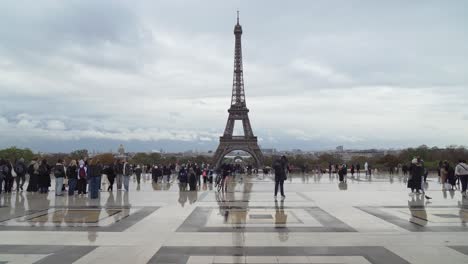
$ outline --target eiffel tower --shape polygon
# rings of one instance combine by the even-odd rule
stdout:
[[[243,72],[242,53],[241,42],[242,28],[239,22],[239,10],[237,13],[237,23],[234,28],[235,42],[234,71],[231,105],[228,111],[229,115],[224,133],[220,138],[220,143],[214,155],[213,163],[215,168],[219,168],[223,160],[224,156],[233,151],[238,150],[247,152],[252,156],[255,161],[257,168],[263,168],[263,155],[257,142],[257,138],[253,133],[248,114],[249,110],[246,106],[244,87]],[[233,136],[234,126],[236,120],[240,120],[242,121],[244,136]]]

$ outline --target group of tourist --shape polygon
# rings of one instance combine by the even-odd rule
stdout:
[[[449,189],[454,191],[457,186],[457,181],[459,186],[461,182],[461,192],[463,197],[467,197],[468,173],[468,165],[466,164],[466,160],[460,160],[454,169],[449,163],[450,162],[444,161],[440,162],[438,170],[438,175],[440,178],[439,180],[442,185],[443,190]],[[424,166],[424,161],[419,157],[415,157],[411,162],[410,166],[408,166],[408,173],[409,173],[407,186],[411,191],[410,195],[419,194],[425,194],[425,187],[424,183],[426,180],[428,173],[427,169]],[[425,198],[430,199],[432,198],[426,195]]]
[[[28,174],[29,180],[26,191],[31,192],[48,193],[51,186],[51,175],[55,176],[55,196],[63,196],[65,191],[71,196],[76,194],[81,195],[89,193],[92,199],[98,198],[104,177],[108,184],[107,191],[113,191],[114,182],[119,190],[129,191],[130,178],[133,174],[139,186],[142,176],[149,178],[149,175],[154,183],[166,183],[173,182],[172,176],[177,175],[180,191],[188,190],[193,191],[200,189],[202,183],[213,183],[214,168],[208,164],[190,162],[186,164],[154,165],[136,165],[130,164],[125,160],[116,160],[111,164],[102,164],[100,160],[95,158],[72,160],[67,164],[60,159],[53,165],[49,165],[46,159],[34,159],[27,165],[22,157],[14,162],[0,158],[0,192],[11,193],[15,184],[17,191],[22,191]],[[463,197],[467,197],[468,173],[468,166],[465,160],[460,160],[454,168],[448,161],[440,161],[438,169],[438,174],[443,190],[448,189],[453,190],[460,187]],[[424,186],[428,173],[421,158],[415,157],[410,164],[401,166],[404,175],[409,174],[407,186],[411,191],[410,195],[419,194],[424,194],[425,198],[432,199],[425,194]],[[278,191],[284,199],[284,182],[289,171],[288,160],[283,156],[274,160],[273,165],[275,185],[275,199]],[[355,173],[360,174],[361,170],[360,164],[352,164],[349,170],[348,164],[334,165],[330,164],[328,169],[331,176],[332,171],[338,174],[340,182],[346,181],[348,169],[353,177]],[[230,176],[240,169],[230,164],[223,164],[219,173],[221,177],[222,190],[227,192]],[[364,165],[364,171],[370,176],[372,170],[367,161]]]

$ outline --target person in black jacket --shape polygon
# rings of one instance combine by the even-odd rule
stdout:
[[[67,168],[66,172],[66,176],[68,180],[68,195],[71,196],[75,194],[76,186],[77,188],[78,174],[78,168],[76,160],[72,160]]]
[[[39,189],[40,193],[48,193],[51,182],[50,173],[50,168],[48,164],[46,159],[43,159],[40,166],[39,167]]]
[[[273,165],[273,167],[275,174],[275,190],[274,195],[275,199],[276,199],[278,191],[278,187],[280,187],[280,189],[281,195],[284,200],[285,197],[284,192],[284,188],[283,186],[286,179],[286,169],[287,165],[285,157],[280,159],[276,159]]]
[[[99,160],[97,159],[92,159],[88,168],[89,185],[90,197],[92,199],[97,199],[99,196],[100,179],[102,172],[102,166]]]
[[[25,177],[27,170],[27,168],[24,162],[24,160],[25,159],[21,158],[15,163],[15,171],[17,175],[16,180],[16,190],[19,191],[19,190],[23,191],[23,187],[25,182]],[[20,183],[21,181],[21,185]]]
[[[116,163],[113,164],[115,165],[111,164],[108,166],[103,170],[103,174],[106,174],[109,182],[108,191],[111,192],[113,191],[113,187],[115,179],[115,175],[114,168]]]
[[[36,158],[32,160],[28,168],[29,180],[27,190],[27,192],[36,192],[38,191],[39,177],[39,166],[40,166],[37,160],[37,158]]]

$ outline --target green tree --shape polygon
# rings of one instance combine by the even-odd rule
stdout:
[[[27,162],[28,162],[33,159],[34,155],[34,154],[29,148],[21,149],[14,146],[12,147],[0,150],[0,158],[7,159],[11,161],[11,162],[15,162],[15,160],[22,158]]]
[[[73,159],[79,160],[84,158],[88,157],[88,150],[86,149],[78,149],[80,150],[75,150],[70,153],[70,158]]]

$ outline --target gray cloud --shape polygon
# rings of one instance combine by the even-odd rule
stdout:
[[[103,148],[109,146],[97,144],[95,140],[110,142],[126,141],[141,147],[137,142],[150,142],[176,148],[183,142],[189,148],[200,146],[212,149],[224,128],[231,93],[234,38],[232,32],[236,7],[241,9],[246,92],[254,130],[265,146],[320,148],[341,144],[357,147],[461,144],[468,141],[466,133],[462,133],[466,125],[467,71],[467,29],[461,26],[468,22],[464,13],[466,2],[395,2],[351,1],[346,3],[330,1],[299,1],[289,4],[279,1],[203,1],[145,1],[134,4],[127,1],[44,1],[34,9],[29,2],[10,1],[0,3],[0,93],[1,146],[30,143],[39,140],[45,143],[33,145],[44,150],[56,140],[64,142],[61,146],[75,146],[71,142],[91,142]]]

